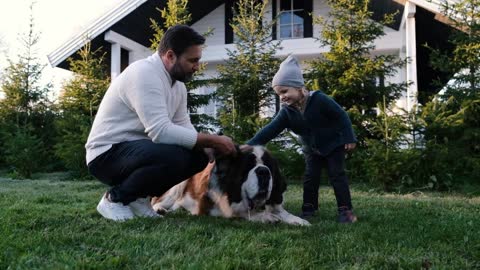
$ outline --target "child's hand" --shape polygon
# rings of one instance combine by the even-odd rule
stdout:
[[[356,145],[356,143],[347,143],[349,144],[345,144],[345,149],[348,153],[349,152],[355,149]]]

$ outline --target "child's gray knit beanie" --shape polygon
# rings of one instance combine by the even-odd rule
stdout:
[[[300,88],[304,86],[304,81],[301,69],[296,58],[290,54],[281,64],[279,69],[275,75],[272,81],[272,87],[279,85],[283,86],[287,86]]]

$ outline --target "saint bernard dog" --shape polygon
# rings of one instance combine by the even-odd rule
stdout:
[[[239,151],[235,157],[228,157],[218,158],[214,161],[209,163],[203,171],[173,187],[162,196],[152,198],[152,206],[154,210],[161,214],[183,208],[195,215],[204,215],[219,216],[229,218],[239,217],[252,221],[268,223],[281,222],[296,225],[310,225],[309,222],[286,211],[283,207],[283,193],[286,189],[286,183],[281,175],[276,161],[263,146],[254,146],[252,150]]]

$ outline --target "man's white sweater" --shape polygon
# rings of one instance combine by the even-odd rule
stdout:
[[[87,164],[103,153],[110,149],[112,145],[117,143],[142,139],[149,139],[156,143],[172,144],[181,146],[191,149],[195,145],[197,138],[197,132],[191,124],[187,109],[187,93],[185,85],[177,80],[172,87],[172,80],[158,54],[154,53],[153,55],[145,59],[135,62],[129,66],[112,82],[101,103],[86,144],[86,158]]]

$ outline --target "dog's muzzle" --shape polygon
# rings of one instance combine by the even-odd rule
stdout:
[[[248,204],[248,206],[250,210],[263,208],[265,205],[267,198],[268,193],[267,190],[261,190],[256,194],[254,198],[247,198]]]

